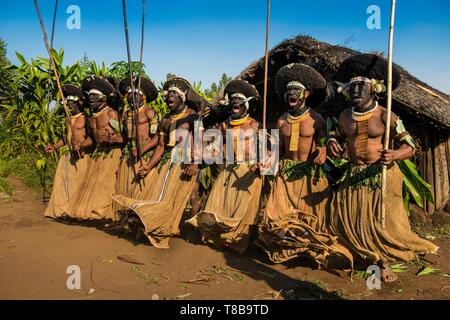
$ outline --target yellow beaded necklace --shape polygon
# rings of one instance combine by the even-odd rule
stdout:
[[[230,119],[229,122],[231,126],[239,126],[247,122],[247,121],[249,117],[249,115],[246,116],[240,119],[235,119],[237,120]]]
[[[298,151],[298,147],[300,134],[300,123],[305,120],[306,120],[309,115],[309,107],[303,114],[297,117],[291,116],[293,115],[288,114],[287,118],[287,122],[292,125],[291,126],[291,135],[290,140],[289,151],[293,152],[297,152]]]
[[[98,117],[104,113],[109,109],[109,106],[106,106],[106,107],[99,111],[100,112],[93,113],[93,117],[95,118]]]

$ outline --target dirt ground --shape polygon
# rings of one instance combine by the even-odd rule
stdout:
[[[450,299],[450,236],[441,230],[435,241],[440,247],[440,256],[430,256],[424,257],[434,264],[434,268],[440,269],[439,273],[417,276],[419,265],[407,264],[406,272],[399,273],[399,282],[392,284],[382,284],[381,290],[368,290],[364,278],[354,276],[352,282],[347,275],[338,272],[319,270],[299,259],[283,265],[272,265],[260,250],[253,248],[246,255],[240,256],[231,252],[221,252],[202,244],[195,232],[185,227],[181,238],[172,239],[168,250],[157,249],[144,242],[121,236],[98,225],[77,224],[46,219],[43,214],[44,206],[38,193],[31,191],[16,179],[11,179],[16,189],[10,201],[0,201],[0,299],[71,299],[75,300],[102,299],[324,299]],[[68,275],[66,271],[69,265],[78,265],[81,270],[81,289],[68,290],[66,286]],[[138,265],[122,261],[117,256],[125,257],[144,264]]]

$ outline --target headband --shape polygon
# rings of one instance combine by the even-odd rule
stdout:
[[[350,80],[349,85],[350,85],[355,82],[360,82],[370,83],[374,82],[370,79],[365,77],[355,77]]]
[[[178,93],[181,97],[182,101],[185,102],[186,98],[186,93],[181,90],[181,89],[174,85],[170,86],[164,93],[165,97],[167,95],[168,91],[174,91]]]
[[[296,81],[292,81],[288,83],[286,87],[287,89],[294,88],[306,89],[306,87],[300,82]]]
[[[90,89],[88,93],[91,94],[95,94],[104,95],[102,92],[96,89]]]
[[[81,99],[77,96],[70,95],[66,97],[66,100],[78,101]]]

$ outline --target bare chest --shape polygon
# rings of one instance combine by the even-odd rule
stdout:
[[[384,135],[385,130],[385,126],[380,117],[371,117],[365,125],[364,121],[358,122],[352,119],[350,119],[344,123],[344,127],[346,132],[347,137],[352,138],[356,138],[361,127],[363,126],[367,126],[368,138],[378,138]]]
[[[301,137],[308,138],[313,137],[315,132],[314,128],[312,124],[305,121],[305,122],[299,122],[298,135]],[[285,137],[286,138],[291,138],[293,134],[297,134],[296,130],[293,130],[293,125],[289,123],[286,122],[281,126],[280,131],[281,136]]]
[[[109,131],[114,131],[110,124],[110,120],[112,120],[112,119],[109,114],[104,114],[94,118],[93,119],[94,124],[93,129],[95,131],[103,130],[102,131],[106,130]]]

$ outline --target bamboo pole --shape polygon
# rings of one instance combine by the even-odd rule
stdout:
[[[267,102],[267,98],[268,76],[268,69],[269,47],[269,39],[270,17],[270,0],[267,0],[267,8],[266,29],[265,51],[265,61],[264,78],[264,82],[263,103],[263,129],[266,129],[266,124]]]
[[[392,106],[392,76],[393,44],[394,28],[395,16],[396,0],[392,0],[391,7],[391,13],[389,34],[388,57],[388,72],[387,95],[387,112],[386,127],[384,143],[384,149],[385,151],[389,149],[390,137],[391,112]],[[387,170],[387,166],[383,165],[382,170],[382,177],[381,216],[382,227],[385,228],[386,198],[386,186]]]

